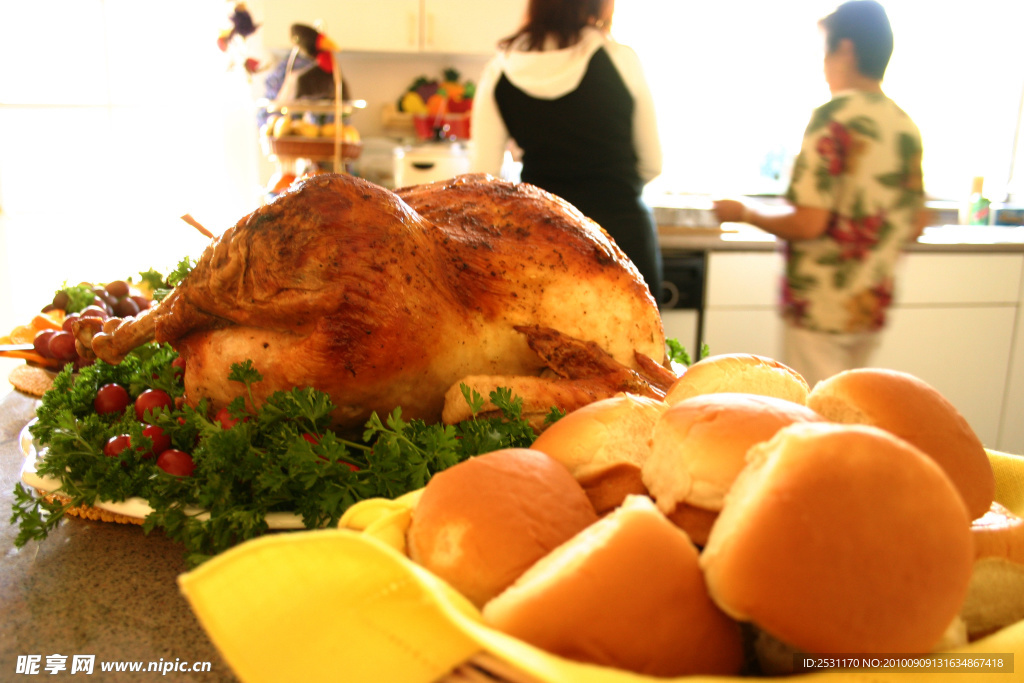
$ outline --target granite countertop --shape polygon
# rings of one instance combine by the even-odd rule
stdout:
[[[719,227],[659,226],[659,237],[662,250],[667,253],[701,251],[772,251],[778,248],[779,242],[773,235],[748,225],[726,223]],[[922,252],[973,253],[1024,252],[1024,227],[947,225],[928,227],[917,241],[907,247],[907,251]]]
[[[662,248],[664,252],[723,251],[771,251],[778,248],[779,241],[773,235],[747,224],[737,223],[720,223],[711,208],[711,198],[701,195],[666,195],[650,198]],[[998,226],[978,226],[943,224],[928,227],[917,241],[908,247],[908,251],[964,252],[1024,252],[1024,227]],[[945,207],[933,210],[939,220],[956,220],[956,216]],[[762,202],[770,205],[780,203],[782,198],[758,198]]]
[[[18,435],[35,413],[36,399],[13,391],[0,399],[0,542],[4,551],[0,563],[0,605],[4,605],[0,629],[0,680],[21,680],[16,674],[19,656],[40,655],[39,674],[50,680],[50,672],[45,669],[48,655],[65,655],[67,669],[56,675],[69,677],[74,655],[95,655],[93,672],[99,680],[201,681],[205,683],[225,683],[237,681],[207,637],[177,587],[176,577],[186,570],[181,546],[156,533],[146,536],[140,526],[88,521],[70,517],[43,542],[31,542],[19,550],[13,547],[17,529],[9,523],[14,484],[19,481],[23,458]],[[128,674],[102,674],[100,668],[103,662],[142,662],[144,672],[149,662],[170,663],[210,662],[210,671]],[[10,370],[1,362],[4,379]]]

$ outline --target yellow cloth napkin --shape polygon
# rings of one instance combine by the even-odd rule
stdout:
[[[200,621],[230,667],[244,683],[278,683],[325,680],[432,683],[478,653],[486,652],[543,683],[633,683],[674,680],[690,683],[742,683],[750,678],[696,677],[657,679],[561,659],[483,626],[478,610],[448,585],[406,558],[404,537],[419,491],[395,500],[369,500],[352,507],[340,523],[346,528],[272,535],[239,545],[179,578],[179,585]],[[1024,620],[956,651],[967,653],[1014,653],[1014,674],[875,672],[830,672],[771,679],[812,683],[955,683],[1022,680],[1024,669]],[[997,500],[1018,514],[1024,514],[1024,457],[989,453],[997,479]]]

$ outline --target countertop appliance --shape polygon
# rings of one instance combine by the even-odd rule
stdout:
[[[447,179],[470,171],[470,160],[468,144],[460,141],[438,141],[411,145],[401,148],[395,156],[395,187],[400,187],[426,183]]]

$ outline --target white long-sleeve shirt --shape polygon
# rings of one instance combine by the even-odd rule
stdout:
[[[526,51],[519,49],[502,50],[486,65],[480,77],[473,106],[471,127],[473,144],[472,170],[496,175],[500,173],[506,147],[510,137],[494,97],[494,88],[503,74],[515,86],[530,96],[542,99],[557,99],[575,90],[583,78],[591,58],[598,49],[604,48],[633,98],[633,142],[637,158],[637,170],[644,184],[658,176],[662,168],[662,154],[652,96],[636,53],[631,48],[618,43],[601,31],[589,27],[582,30],[579,43],[567,48],[538,51]]]

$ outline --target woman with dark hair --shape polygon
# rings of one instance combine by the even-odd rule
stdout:
[[[716,201],[715,208],[720,220],[748,222],[784,240],[786,269],[781,298],[784,334],[782,359],[813,384],[843,370],[869,365],[886,323],[886,313],[893,300],[896,265],[904,246],[918,237],[925,223],[921,134],[911,118],[883,93],[881,83],[893,49],[893,34],[884,8],[873,0],[854,0],[844,3],[819,22],[825,41],[824,74],[833,99],[814,110],[794,165],[785,207],[777,208],[730,200]]]
[[[661,289],[661,256],[654,219],[641,197],[643,186],[661,172],[661,150],[651,95],[635,52],[613,40],[609,34],[615,0],[530,0],[524,26],[501,42],[499,51],[480,77],[472,115],[473,170],[499,175],[508,141],[512,138],[522,151],[522,180],[562,197],[604,228],[636,265],[656,299]]]

